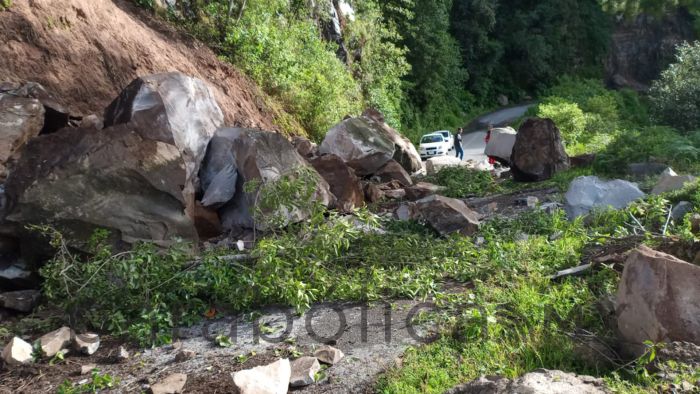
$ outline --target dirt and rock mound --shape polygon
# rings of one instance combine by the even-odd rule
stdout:
[[[144,75],[178,71],[205,81],[210,87],[225,116],[226,125],[281,131],[275,125],[275,112],[266,105],[271,101],[255,84],[229,65],[221,62],[209,48],[153,17],[130,2],[122,0],[30,0],[15,2],[9,10],[0,13],[0,75],[2,80],[16,82],[37,81],[51,92],[77,117],[93,114],[101,115],[104,108],[133,80]]]

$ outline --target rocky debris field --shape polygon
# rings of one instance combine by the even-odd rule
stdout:
[[[533,212],[556,217],[563,208],[570,220],[589,220],[604,207],[623,210],[648,196],[638,185],[627,180],[604,180],[592,175],[571,178],[564,189],[542,185],[588,159],[568,157],[557,126],[549,119],[527,119],[516,134],[506,129],[486,147],[511,167],[494,169],[484,164],[442,157],[422,162],[413,144],[385,123],[381,114],[373,110],[345,119],[332,128],[319,145],[302,137],[289,138],[271,131],[233,127],[208,83],[180,72],[136,77],[97,117],[78,117],[57,103],[53,95],[37,83],[0,83],[0,180],[0,283],[3,320],[17,321],[41,304],[40,269],[56,252],[78,265],[88,254],[95,230],[105,230],[105,242],[122,255],[141,241],[167,249],[177,237],[205,251],[220,246],[228,250],[221,260],[248,271],[262,257],[250,254],[261,238],[298,223],[308,223],[322,206],[321,220],[340,217],[339,223],[359,233],[386,234],[388,229],[359,222],[356,209],[370,206],[372,218],[421,228],[441,240],[457,239],[481,248],[492,248],[492,236],[481,232],[491,221],[510,220]],[[283,393],[289,390],[304,392],[372,392],[384,371],[400,367],[405,350],[433,342],[440,328],[422,312],[439,310],[448,320],[459,313],[437,305],[440,297],[419,297],[417,291],[412,299],[389,297],[387,302],[357,303],[312,303],[306,312],[281,307],[261,309],[249,314],[205,313],[207,319],[173,331],[171,345],[148,348],[79,327],[49,327],[38,334],[12,336],[3,348],[0,390],[8,392],[43,392],[74,389],[164,393],[197,392]],[[645,341],[700,344],[699,253],[671,254],[640,246],[642,233],[664,239],[670,224],[687,218],[691,233],[700,231],[700,218],[689,201],[680,201],[669,209],[665,225],[651,230],[632,214],[630,243],[618,251],[606,244],[588,260],[552,276],[557,281],[613,264],[622,275],[610,313],[621,350],[636,357],[646,354]],[[602,380],[558,371],[533,371],[515,379],[487,376],[452,389],[454,393],[489,392],[607,392]],[[665,168],[639,166],[629,172],[657,174],[650,196],[681,190],[696,178]],[[456,193],[455,182],[430,183],[445,173],[485,180],[499,192],[509,181],[515,192]],[[37,235],[36,229],[51,227],[64,235],[59,243]],[[457,282],[453,294],[468,294],[480,281]],[[683,360],[696,360],[697,349],[680,344]],[[515,241],[524,243],[533,235],[521,230]],[[552,232],[547,239],[552,243],[566,234]],[[199,264],[195,252],[185,271]],[[279,202],[284,193],[293,195],[292,202]],[[430,287],[447,287],[448,277]],[[99,274],[99,267],[82,287]]]

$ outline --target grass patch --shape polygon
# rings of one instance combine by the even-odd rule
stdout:
[[[477,170],[459,166],[452,166],[443,168],[435,174],[427,177],[425,181],[446,187],[446,190],[442,194],[448,197],[457,198],[463,198],[488,194],[495,193],[500,190],[495,180],[490,172]]]

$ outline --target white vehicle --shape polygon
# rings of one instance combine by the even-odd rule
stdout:
[[[449,143],[449,150],[451,151],[455,149],[454,141],[454,137],[450,131],[444,130],[443,130],[435,132],[442,134],[447,142]]]
[[[447,155],[453,147],[452,141],[447,139],[441,132],[435,132],[433,133],[427,134],[421,137],[419,148],[421,159],[427,159],[431,157],[442,156]]]

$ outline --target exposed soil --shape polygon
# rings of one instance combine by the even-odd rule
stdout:
[[[56,392],[56,388],[66,380],[75,383],[88,379],[90,375],[80,375],[81,365],[96,364],[100,372],[118,378],[120,382],[114,392],[141,392],[171,374],[179,372],[187,374],[188,378],[184,391],[188,393],[236,393],[230,373],[270,363],[282,358],[294,359],[302,355],[313,355],[314,350],[325,343],[343,350],[345,357],[337,364],[324,370],[325,378],[313,385],[290,391],[300,393],[372,393],[378,375],[398,361],[407,347],[430,341],[433,334],[431,322],[414,323],[413,318],[418,312],[433,309],[430,305],[417,301],[399,300],[388,303],[377,303],[370,305],[340,302],[315,304],[306,314],[298,315],[290,308],[268,308],[260,311],[260,316],[256,321],[244,316],[228,316],[204,322],[192,327],[177,331],[178,345],[147,349],[127,348],[132,355],[127,361],[119,362],[116,357],[118,347],[123,343],[106,337],[95,355],[89,357],[72,354],[67,355],[65,361],[54,365],[45,360],[37,364],[0,369],[0,393],[41,393]],[[175,357],[181,348],[196,352],[196,357],[176,363]],[[233,343],[232,347],[219,347],[213,339],[222,334],[230,337]],[[450,288],[455,292],[464,291],[464,286],[454,283]],[[261,324],[270,331],[258,330]]]
[[[0,12],[0,77],[0,81],[35,81],[41,84],[76,115],[100,114],[127,84],[139,76],[157,73],[177,71],[202,79],[212,88],[216,98],[224,113],[227,125],[279,131],[274,122],[275,113],[264,104],[270,101],[253,82],[229,65],[220,61],[209,48],[125,0],[24,0],[14,2],[8,11]]]

